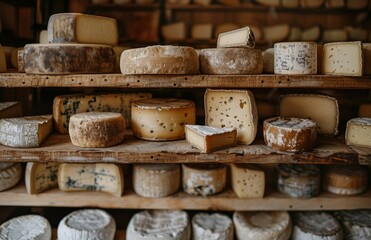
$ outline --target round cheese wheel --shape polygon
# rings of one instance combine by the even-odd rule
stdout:
[[[326,167],[323,176],[323,188],[328,191],[335,194],[346,195],[353,195],[362,193],[366,189],[368,181],[367,174],[367,170],[362,166],[350,166],[332,165]]]
[[[125,134],[125,121],[121,113],[105,112],[87,112],[85,113],[79,113],[71,116],[69,124],[69,133],[72,144],[81,147],[107,147],[119,144],[123,141]]]
[[[4,223],[0,227],[0,239],[7,240],[49,240],[51,239],[51,228],[50,224],[47,219],[41,216],[37,215],[25,215],[11,219]]]
[[[321,212],[299,212],[294,214],[293,223],[294,221],[292,236],[292,240],[304,240],[308,239],[319,240],[339,240],[343,239],[343,231],[341,226],[337,219],[331,215],[327,213]]]
[[[133,187],[135,192],[140,195],[144,197],[151,197],[155,198],[168,196],[178,191],[180,183],[180,164],[133,164]]]
[[[143,211],[135,214],[131,219],[127,228],[126,235],[126,240],[189,240],[191,236],[191,231],[188,216],[186,212],[178,210],[154,210],[152,211]]]
[[[153,99],[148,99],[136,101],[132,103],[132,129],[135,136],[142,139],[156,141],[179,140],[185,138],[185,124],[195,124],[196,119],[195,106],[194,102],[189,100],[177,99],[167,99],[155,98]]]
[[[58,240],[92,240],[90,239],[99,240],[113,240],[115,234],[116,228],[116,224],[114,219],[106,212],[102,210],[96,209],[86,209],[75,211],[64,217],[60,222],[58,226]]]
[[[262,52],[263,62],[263,73],[268,73],[273,74],[274,72],[274,48],[269,48]]]
[[[262,54],[261,50],[257,49],[247,48],[211,48],[207,49],[202,49],[200,52],[200,56],[201,72],[205,74],[258,74],[262,73],[263,67],[263,63]]]
[[[228,216],[216,213],[213,214],[199,213],[192,218],[192,225],[193,239],[202,240],[208,240],[212,239],[219,240],[233,240],[233,224],[231,220]]]
[[[177,46],[148,46],[150,47],[139,48],[126,50],[122,52],[120,62],[120,67],[122,74],[199,74],[199,63],[198,56],[194,48]]]
[[[274,212],[267,211],[265,212],[235,212],[233,216],[233,220],[236,232],[237,240],[254,240],[258,239],[271,240],[288,240],[290,236],[291,232],[291,222],[290,215],[286,212],[282,211],[278,211]]]
[[[294,118],[289,118],[276,117],[267,119],[263,122],[264,141],[268,146],[280,151],[293,152],[299,152],[309,150],[315,145],[316,137],[317,139],[316,123],[308,119]]]
[[[342,224],[344,232],[344,239],[351,240],[367,240],[371,239],[371,210],[353,210],[351,211],[341,211],[336,213],[336,215]]]
[[[55,74],[88,73],[111,73],[114,71],[116,58],[113,48],[105,45],[91,44],[28,44],[24,47],[23,54],[23,63],[25,72],[35,74]]]
[[[20,180],[22,176],[22,167],[21,163],[0,163],[0,191],[3,191],[8,189],[16,185]]]
[[[225,165],[219,164],[182,164],[183,174],[183,180],[182,184],[185,192],[192,195],[197,195],[206,196],[215,194],[220,192],[224,190],[226,186],[226,181],[227,169]]]
[[[320,171],[317,165],[312,165],[286,164],[281,164],[277,166],[278,176],[278,181],[277,183],[279,191],[288,195],[295,198],[308,198],[313,197],[319,194],[320,188]]]

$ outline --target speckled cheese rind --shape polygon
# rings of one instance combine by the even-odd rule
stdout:
[[[71,213],[64,217],[60,222],[58,226],[58,240],[113,240],[115,235],[116,228],[116,224],[114,219],[106,212],[102,210],[96,209],[85,209],[83,210],[78,210]]]
[[[236,234],[238,240],[288,240],[290,236],[291,230],[291,222],[290,215],[286,212],[282,211],[272,212],[267,211],[265,212],[235,212],[233,216],[233,220],[235,228]]]
[[[153,210],[151,211],[142,211],[134,215],[131,219],[127,228],[126,235],[126,240],[190,240],[191,236],[191,229],[188,216],[185,211],[175,210]]]
[[[198,56],[194,48],[189,47],[171,46],[149,46],[149,47],[124,50],[121,55],[120,64],[121,73],[124,74],[199,74],[199,63]]]
[[[59,163],[45,162],[46,163],[32,162],[28,162],[26,167],[25,176],[25,181],[26,189],[28,194],[35,194],[40,193],[52,188],[56,188],[58,185],[57,179]]]
[[[357,146],[371,148],[371,118],[353,118],[347,122],[345,137],[345,141],[347,145]]]
[[[260,49],[244,48],[211,48],[207,49],[202,49],[200,52],[200,58],[201,72],[205,74],[219,74],[223,75],[230,74],[258,74],[262,73],[263,67],[263,63],[262,54]]]
[[[114,73],[116,57],[113,48],[105,45],[89,44],[28,44],[24,47],[23,54],[23,60],[25,72],[33,74],[66,74],[89,73]]]
[[[212,165],[202,164],[182,164],[183,174],[183,182],[182,180],[183,190],[187,193],[193,195],[200,195],[205,197],[207,196],[216,194],[224,190],[226,186],[226,181],[227,169],[225,165],[216,164]]]
[[[0,192],[8,189],[16,185],[20,180],[22,176],[22,167],[21,163],[0,163]]]
[[[144,197],[157,198],[164,197],[172,194],[178,191],[180,183],[180,178],[181,172],[179,164],[133,164],[133,187],[135,192],[139,195]]]
[[[217,213],[211,214],[201,213],[197,213],[192,219],[192,233],[193,239],[202,240],[233,240],[233,222],[228,216]]]
[[[266,145],[280,151],[293,152],[299,152],[306,151],[312,149],[315,144],[317,137],[316,123],[308,119],[292,118],[286,118],[277,117],[264,120],[263,125],[264,140]]]
[[[336,216],[342,224],[344,232],[344,239],[351,240],[367,240],[371,239],[371,211],[369,210],[353,210],[349,211],[341,211],[336,213]]]

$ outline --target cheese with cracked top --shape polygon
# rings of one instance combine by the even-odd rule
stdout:
[[[28,162],[26,167],[25,176],[25,181],[26,189],[28,194],[35,194],[40,193],[52,188],[56,188],[58,185],[58,173],[59,163],[45,162],[46,163],[32,162]]]
[[[371,148],[371,118],[353,118],[347,122],[347,124],[345,136],[345,141],[347,145],[366,147]]]
[[[258,121],[257,109],[254,97],[251,91],[247,90],[237,90],[207,89],[204,96],[205,114],[205,121],[207,126],[227,128],[237,128],[237,142],[243,144],[251,144],[254,140],[256,136]]]
[[[344,239],[355,240],[366,240],[371,239],[371,210],[351,210],[349,211],[342,211],[336,212],[336,216],[342,224],[344,232]]]
[[[265,175],[264,171],[259,168],[258,166],[250,164],[231,164],[231,184],[233,190],[239,198],[263,198],[265,189]]]
[[[226,215],[221,214],[217,213],[210,214],[202,213],[198,213],[192,217],[192,233],[193,239],[202,240],[233,240],[233,223],[231,219]]]
[[[21,115],[21,106],[20,102],[0,102],[0,119],[5,118],[9,118],[20,117]]]
[[[226,32],[220,33],[217,40],[217,46],[218,48],[229,47],[245,47],[254,48],[255,46],[255,38],[252,29],[248,26],[245,27]]]
[[[196,24],[192,25],[191,35],[192,39],[211,39],[212,37],[213,25],[210,23],[204,23],[202,24]]]
[[[21,163],[0,163],[0,192],[8,189],[11,188],[17,184],[20,180],[22,176],[22,167]]]
[[[113,164],[107,163],[91,163],[73,164],[63,163],[59,165],[58,174],[58,184],[59,188],[63,191],[96,191],[105,192],[118,197],[122,195],[124,188],[124,179],[122,170],[120,165]]]

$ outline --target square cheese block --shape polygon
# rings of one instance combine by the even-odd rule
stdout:
[[[265,189],[265,175],[264,171],[255,165],[245,164],[231,164],[231,174],[232,188],[236,194],[240,198],[263,198]]]
[[[211,23],[206,23],[204,24],[194,24],[192,27],[191,33],[191,37],[194,39],[211,39],[212,37],[212,33],[213,27]]]
[[[366,147],[367,147],[371,148],[371,118],[355,118],[348,121],[347,124],[345,136],[345,141],[347,145]]]
[[[371,75],[371,43],[363,43],[362,46],[363,53],[364,59],[364,74],[369,75]]]
[[[328,96],[323,95],[311,94],[288,94],[280,97],[279,106],[279,116],[284,117],[288,117],[305,118],[309,119],[313,121],[317,124],[317,130],[318,134],[323,135],[337,135],[338,131],[339,113],[339,107],[336,99]]]
[[[330,43],[324,44],[323,51],[323,66],[322,70],[323,74],[335,75],[352,76],[362,76],[363,70],[363,63],[362,46],[361,42],[339,42],[335,43]]]
[[[364,117],[371,118],[371,103],[364,103],[359,106],[358,115],[358,117]]]
[[[237,130],[234,128],[222,128],[206,126],[196,125],[186,125],[185,128],[186,139],[188,143],[200,150],[203,153],[209,153],[213,151],[225,148],[232,146],[236,144],[236,140]]]
[[[118,32],[117,23],[114,18],[90,15],[78,13],[60,13],[52,15],[49,19],[47,30],[48,32],[48,41],[51,43],[74,43],[97,44],[101,44],[114,46],[117,45],[119,36]]]
[[[175,22],[177,23],[172,23],[162,26],[162,35],[165,40],[182,40],[186,38],[186,30],[185,23],[183,22]]]
[[[205,94],[204,100],[206,125],[208,126],[226,128],[237,128],[237,143],[250,144],[254,141],[257,131],[258,117],[257,109],[254,97],[251,91],[247,90],[220,90],[208,89]]]
[[[0,102],[0,119],[5,118],[20,117],[21,115],[21,104],[18,102]]]
[[[255,39],[254,34],[251,28],[247,26],[246,27],[226,32],[219,34],[217,42],[217,47],[247,47],[254,48],[255,46]]]

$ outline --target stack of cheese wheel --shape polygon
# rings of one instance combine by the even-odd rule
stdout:
[[[21,163],[0,163],[0,192],[10,188],[16,185],[20,180],[22,176],[22,167]]]
[[[51,16],[48,23],[48,43],[44,44],[29,44],[24,47],[23,54],[23,65],[26,73],[43,74],[61,74],[84,73],[112,73],[115,69],[116,57],[112,46],[116,46],[118,42],[118,30],[116,20],[112,18],[81,14],[77,13],[60,13]]]
[[[337,218],[339,219],[342,224],[344,231],[344,237],[345,239],[354,240],[366,240],[371,239],[371,211],[369,210],[354,210],[350,211],[341,211],[336,213]]]
[[[202,240],[218,239],[219,240],[233,240],[233,223],[228,216],[216,213],[213,214],[199,213],[192,218],[192,225],[193,239]]]

